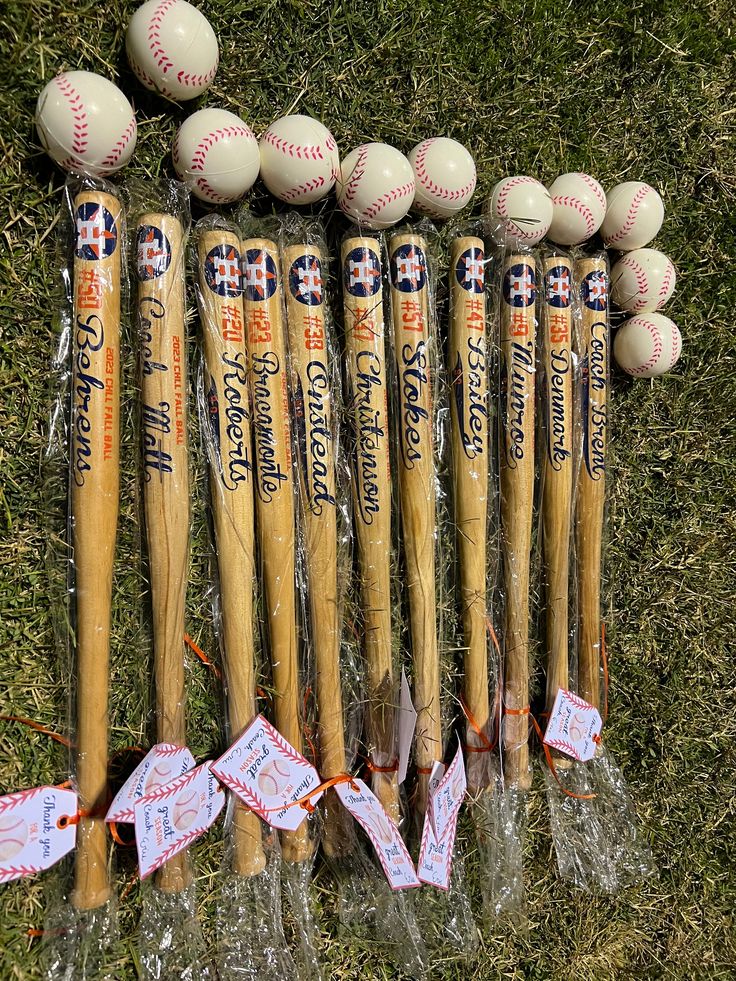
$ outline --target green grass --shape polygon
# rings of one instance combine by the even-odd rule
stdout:
[[[260,3],[226,0],[201,4],[221,39],[221,68],[206,101],[239,112],[259,131],[285,111],[311,112],[329,124],[344,152],[362,140],[384,139],[406,151],[428,134],[454,135],[475,153],[480,177],[476,208],[501,175],[529,172],[548,182],[564,170],[585,169],[609,186],[623,179],[646,179],[662,191],[668,216],[657,242],[678,265],[679,287],[668,311],[683,329],[684,355],[674,374],[651,383],[615,376],[608,549],[611,700],[608,741],[629,780],[658,871],[657,877],[613,900],[580,895],[556,879],[541,778],[531,796],[527,872],[530,929],[525,937],[499,926],[466,969],[443,960],[437,976],[488,979],[728,978],[736,976],[736,941],[732,935],[735,790],[733,648],[735,563],[736,393],[732,298],[736,282],[734,48],[735,20],[731,0],[641,0],[576,4],[547,0],[446,5],[432,0],[389,3]],[[36,95],[52,75],[65,68],[87,68],[116,78],[137,107],[141,134],[131,175],[172,174],[168,153],[175,126],[191,111],[156,99],[136,85],[125,63],[122,37],[134,4],[115,0],[105,3],[7,2],[0,48],[0,230],[0,522],[2,689],[0,708],[65,730],[67,691],[65,659],[56,642],[47,563],[47,497],[42,478],[57,271],[53,240],[63,177],[40,152],[32,122]],[[129,425],[124,446],[123,509],[117,579],[111,723],[113,749],[150,738],[148,660],[134,469],[135,439]],[[0,978],[39,978],[39,943],[26,932],[43,924],[46,890],[44,878],[0,887]],[[43,736],[0,722],[0,789],[8,791],[66,777],[66,752]],[[220,697],[212,673],[192,659],[187,670],[191,748],[199,759],[221,746]],[[329,882],[322,876],[325,969],[335,978],[392,976],[378,949],[367,955],[336,940]],[[211,645],[207,595],[208,559],[200,495],[196,507],[189,631]],[[219,829],[195,848],[203,912],[211,925],[222,843]],[[121,939],[115,977],[136,978],[133,954],[141,891],[135,885],[121,903]],[[123,857],[119,892],[130,873],[130,857]]]

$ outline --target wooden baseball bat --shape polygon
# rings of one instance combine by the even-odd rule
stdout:
[[[89,816],[80,817],[77,833],[73,905],[80,909],[100,908],[110,897],[105,820],[107,792],[109,662],[112,580],[119,502],[120,295],[121,247],[124,225],[121,201],[108,194],[92,190],[79,193],[74,200],[75,228],[71,417],[70,432],[70,499],[76,599],[77,734],[76,775],[80,810]]]
[[[343,704],[340,673],[341,607],[338,585],[337,548],[338,541],[335,461],[337,420],[324,312],[323,254],[319,246],[303,243],[285,247],[283,256],[291,372],[300,495],[305,541],[311,640],[314,652],[321,774],[327,780],[346,771]],[[349,851],[349,815],[334,792],[328,792],[325,799],[325,822],[323,846],[327,854],[336,857]]]
[[[382,272],[379,243],[374,238],[350,237],[343,241],[341,252],[343,275],[344,318],[348,399],[354,432],[353,475],[354,522],[360,572],[368,688],[368,746],[372,767],[372,789],[396,824],[400,816],[395,733],[396,696],[392,654],[390,573],[391,539],[391,480],[389,454]]]
[[[607,433],[607,405],[609,380],[608,265],[604,257],[579,259],[575,265],[576,280],[581,287],[582,309],[581,352],[582,386],[581,413],[583,432],[583,450],[576,504],[576,541],[579,602],[579,642],[578,691],[581,697],[598,708],[600,703],[601,619],[600,609],[601,553],[603,522]]]
[[[486,607],[486,557],[489,456],[488,379],[486,320],[486,299],[484,283],[484,244],[481,238],[463,236],[455,239],[451,249],[450,272],[451,317],[448,353],[448,366],[451,388],[453,487],[464,647],[464,696],[469,716],[466,731],[468,788],[474,794],[486,787],[490,779],[488,755],[490,715]]]
[[[222,228],[201,232],[198,242],[198,291],[204,348],[207,423],[206,440],[210,465],[210,486],[220,585],[223,648],[230,727],[233,737],[238,737],[256,713],[253,600],[251,585],[255,576],[253,472],[250,398],[248,388],[239,236]],[[266,867],[259,818],[236,798],[233,817],[233,868],[237,875],[253,876]]]
[[[280,733],[298,750],[303,750],[299,709],[299,674],[295,587],[295,507],[287,385],[286,343],[283,321],[279,263],[276,244],[267,239],[246,239],[242,246],[244,302],[256,465],[256,512],[273,680],[275,722]],[[288,862],[301,862],[310,857],[312,850],[306,821],[296,832],[282,832],[283,855]]]
[[[501,458],[501,517],[503,529],[505,600],[504,745],[506,781],[510,787],[529,788],[531,781],[528,760],[529,664],[529,582],[534,474],[535,350],[536,271],[534,258],[521,253],[506,256],[503,266],[503,293],[501,301],[501,336],[503,419]]]
[[[184,659],[185,599],[188,574],[190,501],[187,435],[187,360],[185,331],[184,234],[179,218],[169,214],[149,213],[140,217],[137,228],[138,324],[142,363],[142,415],[144,498],[152,607],[157,731],[157,741],[186,745]],[[157,884],[164,892],[180,892],[192,878],[185,851],[167,862],[157,874]]]
[[[542,536],[546,577],[547,711],[551,710],[559,688],[569,688],[568,649],[569,569],[572,494],[574,470],[573,457],[573,365],[571,345],[572,329],[572,263],[565,255],[555,254],[544,258],[544,385],[543,396],[546,448],[543,464]],[[560,764],[564,765],[565,759],[561,755]]]
[[[424,816],[428,801],[429,779],[433,764],[443,756],[440,704],[440,681],[437,627],[435,555],[436,507],[430,325],[429,320],[427,246],[424,238],[413,233],[391,236],[389,250],[391,257],[391,296],[398,395],[399,482],[404,550],[406,566],[415,703],[417,714],[415,737],[417,772],[417,809]]]

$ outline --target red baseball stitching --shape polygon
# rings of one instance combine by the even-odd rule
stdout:
[[[186,848],[205,832],[206,829],[200,828],[200,829],[190,832],[177,842],[168,847],[150,868],[148,874],[150,874],[159,868],[175,855]]]
[[[289,202],[309,192],[317,190],[326,184],[324,177],[318,177],[287,191],[282,192],[282,197]]]
[[[668,299],[673,287],[672,280],[675,271],[673,265],[667,257],[667,263],[666,270],[664,274],[661,286],[658,293],[658,297],[661,306]]]
[[[635,195],[628,209],[626,218],[621,228],[611,236],[605,239],[607,244],[612,244],[621,241],[631,230],[634,224],[639,207],[642,201],[651,190],[653,190],[650,186],[645,184]]]
[[[385,207],[392,202],[400,199],[409,195],[413,196],[415,192],[415,181],[412,180],[382,195],[368,207],[364,211],[365,218],[372,219]]]
[[[679,330],[675,324],[672,324],[671,330],[672,340],[672,354],[667,369],[668,372],[680,357],[682,342]]]
[[[545,740],[546,744],[567,754],[576,759],[579,759],[579,753],[575,747],[569,742],[559,739]]]
[[[134,809],[127,809],[117,813],[115,817],[108,820],[113,820],[117,823],[134,823],[135,819]]]
[[[154,756],[159,757],[164,757],[173,756],[182,753],[187,747],[178,746],[175,744],[163,743],[157,745]]]
[[[40,866],[29,866],[8,866],[0,868],[0,882],[9,881],[13,878],[19,876],[31,875],[43,870]]]
[[[588,703],[579,696],[568,690],[564,690],[564,698],[574,706],[584,710],[591,708],[590,703]]]
[[[190,171],[194,173],[203,170],[206,157],[210,149],[224,138],[240,136],[254,138],[251,129],[244,125],[223,127],[213,131],[204,136],[197,145],[192,156]],[[215,190],[204,176],[196,177],[195,183],[213,203],[227,203],[232,199]],[[180,171],[181,154],[179,144],[180,129],[172,148],[172,159],[176,168]]]
[[[552,198],[553,205],[559,205],[565,207],[571,207],[583,217],[586,224],[586,233],[591,236],[595,230],[595,222],[592,213],[588,207],[578,199],[574,197],[563,195],[557,195]]]
[[[422,145],[416,157],[414,166],[415,176],[423,187],[430,193],[445,200],[454,201],[462,199],[474,191],[477,178],[475,177],[460,189],[451,190],[436,183],[426,171],[425,162],[426,155],[431,145],[436,142],[436,138],[427,139]]]
[[[177,4],[179,0],[161,0],[150,19],[147,38],[151,52],[158,67],[164,75],[176,67],[168,56],[160,38],[160,33],[164,17],[169,10]],[[181,70],[176,75],[178,83],[186,87],[197,87],[209,85],[216,73],[219,63],[219,52],[214,66],[204,74],[194,74]],[[140,77],[169,97],[175,97],[171,91],[159,87],[149,75],[138,66]]]
[[[81,96],[65,75],[59,75],[54,80],[62,94],[68,103],[73,119],[72,150],[74,154],[82,154],[86,152],[88,145],[88,124],[86,110]]]
[[[279,151],[290,157],[298,159],[324,160],[325,158],[320,146],[295,144],[277,136],[273,133],[267,130],[263,136],[263,140]]]
[[[341,208],[345,211],[344,203],[353,200],[356,194],[360,182],[365,172],[365,164],[368,153],[369,144],[364,144],[357,147],[358,153],[355,166],[346,185],[344,185],[344,190],[339,203]]]
[[[638,294],[634,306],[635,311],[641,310],[647,303],[649,299],[647,292],[649,285],[645,270],[640,265],[637,261],[629,256],[625,256],[620,260],[620,264],[626,268],[632,271],[636,279]]]
[[[517,222],[505,213],[505,205],[506,199],[511,188],[517,186],[527,184],[536,184],[540,183],[536,179],[529,176],[519,176],[521,177],[509,178],[500,190],[496,203],[496,210],[499,216],[504,218],[514,225],[517,237],[521,238],[536,239],[538,236],[538,229],[532,231],[528,231],[520,227]]]
[[[157,788],[145,794],[142,799],[149,801],[170,798],[172,795],[185,787],[198,777],[200,768],[198,767],[191,770],[162,787]]]
[[[636,322],[647,330],[653,342],[653,352],[648,361],[644,364],[635,368],[628,369],[631,374],[639,375],[655,366],[662,352],[662,342],[656,324],[642,318],[638,318]]]
[[[133,117],[120,138],[116,143],[113,148],[100,165],[101,167],[110,168],[115,166],[137,130],[137,125],[135,117]]]
[[[8,795],[4,795],[4,799],[0,800],[0,815],[7,811],[15,809],[18,805],[40,794],[44,788],[38,787],[23,791],[15,792]]]
[[[582,172],[576,172],[576,175],[591,189],[604,210],[604,213],[607,207],[607,200],[605,194],[597,181],[588,175]]]

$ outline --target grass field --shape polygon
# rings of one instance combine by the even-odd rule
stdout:
[[[658,242],[678,267],[679,286],[668,312],[682,327],[685,354],[672,375],[649,383],[615,375],[608,548],[611,711],[606,738],[631,785],[658,875],[614,900],[576,893],[556,879],[541,775],[531,796],[527,865],[529,931],[524,936],[500,926],[465,968],[449,959],[437,965],[436,977],[541,979],[736,978],[734,854],[735,779],[733,642],[735,611],[736,360],[732,326],[736,261],[736,107],[734,91],[736,17],[730,0],[634,0],[630,3],[545,1],[448,4],[437,2],[203,2],[221,42],[221,67],[206,101],[241,113],[257,132],[286,111],[310,112],[327,122],[344,151],[364,140],[386,140],[406,151],[426,135],[450,134],[471,148],[480,171],[476,208],[501,175],[530,172],[548,183],[560,172],[580,169],[596,175],[606,188],[623,179],[645,179],[661,190],[668,214]],[[135,4],[114,0],[104,3],[8,0],[0,41],[0,229],[0,519],[5,527],[0,553],[2,678],[0,711],[30,717],[57,730],[67,730],[67,672],[55,638],[47,569],[48,511],[42,477],[57,276],[53,243],[64,176],[42,155],[33,128],[34,101],[43,84],[61,69],[84,68],[115,78],[135,103],[141,128],[131,176],[172,175],[169,150],[174,129],[192,108],[171,106],[141,90],[124,62],[124,29]],[[149,740],[149,684],[141,615],[133,439],[127,432],[113,661],[112,749]],[[0,979],[39,979],[40,942],[27,932],[43,925],[47,891],[44,877],[0,887]],[[65,779],[66,752],[45,736],[0,722],[0,791]],[[187,667],[191,749],[199,760],[222,746],[218,682],[193,658]],[[324,970],[335,978],[388,978],[392,973],[379,948],[366,952],[334,940],[334,910],[327,879],[321,878]],[[190,632],[209,642],[204,514],[195,506]],[[121,981],[136,977],[135,941],[141,891],[134,884],[121,903],[121,937],[112,974]],[[195,848],[203,920],[211,923],[221,847],[219,830]],[[119,892],[130,876],[130,857],[122,856]]]

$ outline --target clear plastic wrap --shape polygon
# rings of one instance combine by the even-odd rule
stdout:
[[[409,653],[417,720],[414,741],[416,780],[411,798],[413,817],[411,837],[420,842],[429,798],[430,777],[435,763],[444,761],[455,719],[453,614],[448,586],[452,531],[446,469],[449,420],[449,398],[438,329],[436,305],[436,229],[427,219],[416,225],[398,228],[388,238],[393,379],[391,400],[397,481],[394,490],[401,519],[401,545],[402,621],[407,624],[404,644]],[[423,938],[437,950],[450,945],[465,957],[474,949],[476,933],[464,880],[463,862],[455,849],[448,892],[426,887],[413,898]]]
[[[210,473],[210,502],[216,559],[215,622],[224,668],[229,741],[236,739],[256,715],[256,698],[255,543],[251,413],[248,386],[239,229],[219,216],[211,215],[196,224],[193,262],[201,328],[201,365],[197,388],[200,421]],[[231,795],[226,818],[227,844],[217,901],[218,975],[225,979],[290,978],[296,968],[286,946],[280,912],[280,856],[276,836],[235,797]]]
[[[188,191],[176,181],[139,182],[130,185],[130,228],[133,244],[132,262],[137,283],[137,330],[141,410],[141,462],[152,629],[157,742],[186,746],[186,704],[184,668],[185,602],[189,576],[190,486],[188,439],[188,362],[185,317],[186,250],[190,219]],[[156,978],[185,973],[192,977],[211,977],[201,929],[196,919],[192,873],[186,849],[167,861],[143,888],[143,906],[139,937],[141,957],[147,976]]]
[[[111,947],[117,936],[117,907],[113,887],[105,814],[108,800],[108,706],[113,572],[119,508],[121,301],[126,285],[124,200],[116,187],[99,179],[71,177],[65,187],[60,234],[64,251],[64,294],[59,315],[60,334],[52,372],[56,389],[51,414],[47,461],[55,502],[67,499],[66,588],[59,613],[60,645],[70,650],[73,663],[70,708],[73,745],[71,764],[72,783],[78,794],[77,832],[73,889],[67,889],[65,862],[60,868],[46,920],[44,964],[48,977],[73,979],[103,976]]]
[[[602,636],[601,609],[602,546],[604,534],[606,452],[610,386],[609,267],[605,252],[579,253],[571,269],[578,316],[576,345],[580,368],[579,394],[574,404],[579,416],[576,456],[578,475],[574,509],[573,623],[570,632],[578,657],[564,678],[566,665],[553,661],[553,670],[548,672],[548,710],[558,688],[572,686],[585,701],[600,708]],[[623,776],[605,747],[599,743],[595,757],[586,763],[555,758],[556,777],[550,770],[545,775],[554,843],[560,874],[582,889],[613,893],[651,871],[652,863],[648,848],[637,831],[635,810]]]
[[[240,219],[245,331],[253,421],[257,545],[259,550],[263,604],[263,622],[271,663],[273,691],[273,710],[276,727],[288,742],[300,752],[304,749],[303,707],[309,674],[297,600],[298,570],[297,500],[298,490],[293,457],[293,436],[289,417],[287,340],[282,273],[278,247],[278,227],[275,222],[241,213]],[[286,922],[295,925],[294,950],[303,977],[321,977],[309,886],[316,847],[310,831],[316,829],[316,820],[305,820],[297,830],[281,832],[282,863],[281,870]]]

